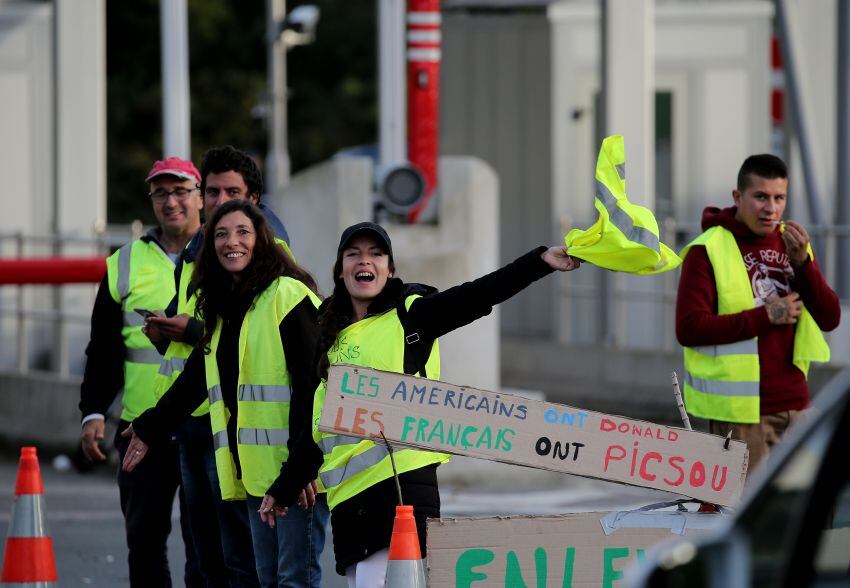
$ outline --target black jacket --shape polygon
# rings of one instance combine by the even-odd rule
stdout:
[[[476,280],[456,286],[442,292],[419,284],[405,284],[398,278],[390,279],[383,291],[370,303],[366,316],[378,315],[396,308],[411,294],[423,295],[409,307],[406,332],[412,329],[419,333],[423,345],[427,348],[439,337],[491,313],[493,306],[510,298],[532,283],[554,271],[540,258],[546,248],[540,247],[499,269]],[[337,573],[344,574],[346,568],[389,546],[396,505],[398,501],[394,480],[388,479],[373,486],[336,506],[331,514]],[[281,476],[271,491],[277,501],[286,504],[292,503],[306,483],[315,478],[322,461],[321,452],[312,440],[308,425],[302,427],[304,433],[290,448],[291,452],[287,475]],[[399,475],[399,479],[405,503],[414,506],[421,549],[425,549],[426,518],[440,516],[440,503],[435,464]],[[340,317],[341,327],[351,324],[351,317]],[[301,453],[319,457],[304,459]]]

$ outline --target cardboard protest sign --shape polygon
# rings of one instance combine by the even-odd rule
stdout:
[[[588,588],[624,586],[624,569],[636,558],[642,558],[647,549],[665,540],[704,532],[717,524],[722,515],[672,512],[656,513],[631,512],[627,514],[632,520],[630,525],[604,529],[619,513],[592,512],[552,516],[483,518],[479,519],[429,519],[427,531],[427,583],[430,588],[474,588],[520,586]]]
[[[323,412],[319,425],[320,431],[368,438],[379,437],[381,430],[389,441],[403,445],[533,467],[673,492],[719,505],[732,506],[739,501],[747,468],[747,451],[744,442],[731,441],[725,449],[726,440],[718,436],[580,409],[565,405],[528,399],[394,373],[347,365],[333,365],[330,371]]]

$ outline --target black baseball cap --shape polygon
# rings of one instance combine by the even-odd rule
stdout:
[[[338,254],[342,252],[349,243],[357,236],[366,234],[376,239],[379,244],[383,247],[391,259],[393,257],[391,241],[387,233],[384,228],[377,224],[372,222],[362,222],[350,226],[344,230],[341,236],[338,248]]]

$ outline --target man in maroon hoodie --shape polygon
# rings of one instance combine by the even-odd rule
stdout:
[[[781,223],[787,200],[787,167],[781,159],[772,155],[754,155],[746,159],[738,174],[737,189],[733,190],[734,206],[727,208],[706,207],[701,226],[705,232],[686,249],[677,295],[676,330],[678,340],[685,348],[686,379],[685,394],[688,411],[709,421],[709,432],[745,441],[748,445],[750,470],[758,464],[811,401],[805,372],[809,362],[800,362],[799,356],[828,358],[828,349],[820,331],[832,331],[840,321],[840,305],[836,293],[830,288],[809,250],[809,237],[804,228],[793,220]],[[752,292],[734,288],[735,284],[745,286],[747,277]],[[805,335],[797,338],[798,322],[802,335],[805,321]]]

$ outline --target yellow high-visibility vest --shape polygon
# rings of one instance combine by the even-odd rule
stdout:
[[[330,509],[368,488],[394,476],[386,445],[351,436],[330,434],[318,431],[326,390],[324,381],[315,392],[313,416],[313,437],[325,456],[319,474],[319,487],[327,493],[328,504]],[[331,363],[346,363],[375,369],[400,373],[404,372],[405,333],[395,308],[382,314],[362,319],[341,330],[328,354]],[[398,475],[432,464],[444,463],[450,459],[448,454],[412,449],[395,449],[393,454]],[[439,345],[436,340],[425,366],[429,378],[439,379],[440,371]],[[404,301],[407,309],[419,295],[411,295]]]
[[[232,416],[224,404],[216,355],[222,329],[222,321],[220,317],[210,344],[210,353],[205,356],[205,370],[215,457],[222,498],[226,500],[244,499],[247,494],[262,497],[279,474],[282,463],[288,459],[289,413],[291,394],[290,379],[279,331],[280,323],[288,313],[307,297],[317,308],[320,300],[302,282],[288,277],[280,277],[255,299],[254,303],[244,317],[239,336],[239,375],[237,385],[237,407],[236,445],[243,477],[238,479],[228,439],[227,423]]]
[[[626,195],[624,142],[621,134],[604,138],[598,157],[595,176],[596,190],[594,204],[598,214],[598,220],[588,229],[572,229],[564,239],[570,255],[606,269],[637,274],[657,274],[676,268],[681,264],[681,259],[668,247],[660,241],[658,225],[653,213],[647,208],[630,203]]]
[[[760,419],[760,369],[757,338],[729,344],[684,348],[685,381],[684,395],[687,411],[695,416],[719,421],[741,423],[758,423]],[[712,266],[718,293],[718,314],[733,314],[755,308],[754,296],[747,269],[733,234],[723,227],[716,226],[707,230],[683,249],[681,256],[685,258],[691,247],[701,245],[705,247]],[[826,340],[808,311],[804,308],[795,328],[793,362],[807,377],[810,362],[829,362],[830,352]],[[813,256],[810,246],[808,255]]]
[[[144,319],[133,309],[163,310],[174,296],[174,263],[156,242],[145,240],[137,240],[123,246],[107,259],[107,281],[110,295],[115,302],[120,304],[123,316],[122,336],[127,352],[124,367],[124,385],[121,420],[131,421],[156,403],[157,397],[153,385],[160,363],[159,353],[141,329]]]

